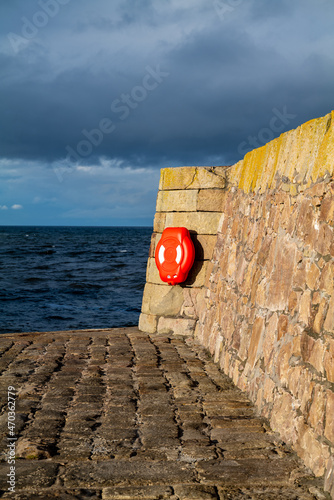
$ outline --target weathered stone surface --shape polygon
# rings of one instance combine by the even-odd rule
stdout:
[[[154,220],[154,224],[153,228],[155,232],[160,233],[162,233],[164,229],[166,226],[166,213],[157,212],[155,215]]]
[[[253,368],[257,358],[257,355],[260,343],[261,343],[264,330],[264,318],[260,317],[259,317],[255,320],[253,327],[248,354],[248,362],[252,368]]]
[[[209,189],[211,190],[204,189],[200,189],[198,195],[196,211],[221,212],[223,212],[224,207],[225,203],[226,191],[219,189]]]
[[[149,252],[149,258],[153,258],[155,257],[155,253],[156,247],[158,243],[161,238],[162,233],[152,233],[151,242]]]
[[[166,170],[162,176],[160,188],[168,190],[171,199],[175,190],[198,191],[196,210],[192,201],[184,212],[169,212],[161,227],[183,225],[187,226],[201,237],[210,236],[216,247],[203,252],[201,258],[197,247],[197,260],[210,259],[204,281],[197,281],[195,286],[203,289],[203,294],[198,293],[196,301],[188,294],[183,294],[183,302],[177,316],[197,320],[195,335],[213,354],[214,358],[239,387],[247,391],[259,410],[298,452],[300,456],[317,475],[325,471],[330,452],[334,447],[330,417],[327,424],[327,413],[332,410],[327,400],[327,394],[333,382],[334,284],[333,174],[334,140],[333,114],[309,122],[262,147],[247,154],[245,158],[230,168],[220,172],[227,177],[227,185],[202,184],[217,173],[198,167],[187,169]],[[247,450],[228,450],[227,457],[248,458]],[[268,450],[260,448],[257,457],[264,457]],[[179,200],[175,200],[175,210],[180,209]],[[191,282],[186,284],[189,289],[193,286]]]
[[[326,376],[329,382],[334,382],[334,339],[333,339],[329,337],[325,337],[326,343],[328,345],[328,349],[325,353],[324,360],[324,365]]]
[[[280,394],[277,394],[275,398],[272,412],[271,423],[273,430],[279,432],[282,437],[289,442],[295,442],[297,438],[299,421],[296,418],[296,414],[295,410],[294,399],[288,392],[284,392]]]
[[[198,194],[198,190],[174,190],[172,191],[159,191],[158,193],[156,209],[157,212],[191,212],[196,211]]]
[[[154,333],[158,330],[157,329],[158,316],[154,315],[141,313],[141,314],[139,318],[139,329],[148,333]]]
[[[141,487],[108,487],[103,489],[102,500],[155,500],[159,499],[163,500],[172,498],[173,494],[173,489],[168,486],[143,486]]]
[[[320,302],[319,307],[314,319],[313,326],[313,331],[320,335],[324,324],[325,317],[326,317],[328,302],[325,298],[322,298]]]
[[[330,300],[325,322],[324,323],[324,329],[329,332],[333,333],[334,331],[334,296],[333,294]]]
[[[160,317],[157,328],[157,332],[160,334],[170,334],[177,333],[178,335],[191,336],[193,335],[196,323],[196,320],[184,318],[170,318]]]
[[[329,295],[333,295],[334,293],[334,272],[333,265],[332,261],[330,261],[322,269],[320,281],[319,288],[324,291]]]
[[[159,188],[161,190],[180,190],[204,188],[224,188],[226,183],[225,174],[226,167],[180,167],[176,168],[166,168],[161,170],[161,174]]]
[[[158,285],[150,283],[145,284],[142,306],[142,312],[146,314],[159,315],[177,316],[182,308],[183,298],[182,288],[178,286]]]
[[[272,310],[284,310],[288,302],[291,289],[292,280],[295,262],[296,250],[295,246],[287,239],[281,239],[283,240],[278,240],[275,252],[276,253],[275,258],[274,270],[270,280],[268,296],[269,298],[268,308]]]
[[[43,460],[36,461],[30,460],[26,460],[22,461],[15,461],[16,492],[18,490],[24,491],[32,486],[39,489],[43,489],[50,488],[56,482],[58,466],[57,462],[50,462]],[[9,472],[9,465],[5,462],[0,464],[0,491],[4,492],[8,490],[7,475]],[[11,495],[10,491],[7,495]]]
[[[165,223],[166,227],[176,227],[183,226],[187,227],[190,231],[194,231],[200,234],[204,234],[213,235],[217,234],[217,229],[218,225],[221,215],[220,213],[202,212],[177,212],[175,213],[166,213],[166,218]]]
[[[325,393],[324,388],[319,384],[315,386],[314,391],[313,400],[310,408],[309,415],[309,421],[311,425],[318,435],[323,435],[326,404]]]
[[[298,434],[298,438],[295,444],[295,449],[296,449],[306,465],[313,470],[316,476],[322,476],[325,472],[327,463],[330,456],[330,451],[328,447],[317,440],[315,432],[311,428],[300,422],[300,428]]]
[[[41,456],[31,458],[23,453],[16,463],[16,493],[7,492],[8,464],[4,456],[0,468],[0,495],[17,500],[81,499],[148,500],[169,498],[177,500],[221,499],[217,489],[233,496],[236,488],[243,488],[255,495],[258,487],[269,492],[277,484],[288,498],[308,498],[310,488],[318,484],[268,429],[263,420],[256,417],[254,408],[248,400],[214,364],[205,349],[192,340],[161,334],[149,334],[134,328],[105,330],[94,330],[3,336],[4,346],[21,348],[12,350],[12,359],[3,354],[9,363],[0,377],[0,382],[12,382],[17,365],[21,367],[21,380],[16,381],[18,397],[16,401],[17,415],[24,415],[23,425],[17,436],[17,449],[28,450],[28,435],[32,436],[33,451],[49,451],[48,459]],[[54,356],[60,359],[40,380],[40,385],[34,385],[37,376]],[[22,406],[23,398],[36,396],[36,412]],[[308,481],[307,486],[294,486],[289,476]],[[56,425],[56,432],[42,437],[42,429]],[[35,341],[37,347],[35,356],[29,356]],[[55,401],[55,411],[49,408],[50,401]],[[41,434],[29,432],[39,426]],[[22,337],[27,341],[20,345]],[[31,359],[35,359],[32,371]]]
[[[237,480],[246,486],[258,485],[261,480],[258,473],[264,477],[270,474],[272,486],[277,485],[288,485],[291,471],[291,461],[282,459],[278,464],[276,460],[266,460],[257,458],[255,459],[223,460],[206,461],[201,463],[199,467],[199,477],[213,484],[219,479],[224,485],[233,485]]]
[[[325,436],[330,442],[334,442],[334,394],[332,391],[328,390],[326,396],[327,394],[326,415],[326,419]]]
[[[306,183],[314,182],[328,172],[331,176],[334,171],[332,159],[334,155],[334,124],[334,112],[325,116],[305,123],[296,129],[289,131],[265,145],[246,154],[245,158],[230,168],[227,172],[229,185],[237,186],[245,192],[256,191],[264,192],[273,185],[275,177],[284,175],[291,182],[300,182],[304,179]]]
[[[196,260],[211,260],[216,242],[217,238],[216,235],[212,235],[190,234],[195,247]]]
[[[327,468],[325,475],[325,480],[324,487],[325,491],[330,493],[331,494],[331,498],[334,498],[334,457],[332,456],[328,459]]]

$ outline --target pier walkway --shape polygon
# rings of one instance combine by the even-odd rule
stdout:
[[[263,419],[256,417],[252,404],[215,365],[207,351],[193,340],[172,336],[150,335],[133,328],[0,335],[1,441],[0,496],[17,500],[50,499],[156,500],[160,499],[187,500],[231,499],[276,500],[323,500],[328,498],[321,489],[322,480],[315,479],[291,450],[282,443]],[[15,410],[15,428],[11,425],[10,410]],[[9,492],[9,478],[15,483],[15,493]],[[11,472],[9,461],[15,450],[16,458]],[[8,388],[11,394],[9,408],[7,404]]]

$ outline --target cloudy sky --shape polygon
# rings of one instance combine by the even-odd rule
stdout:
[[[334,2],[329,0],[28,0],[13,0],[0,3],[0,225],[152,225],[160,168],[187,165],[226,165],[235,163],[249,150],[310,119],[325,115],[334,108]]]

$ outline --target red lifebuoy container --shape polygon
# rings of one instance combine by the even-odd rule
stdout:
[[[195,249],[188,230],[184,227],[171,227],[164,229],[162,236],[156,248],[155,255],[155,261],[158,268],[161,280],[168,283],[170,285],[175,285],[185,281],[194,262],[195,256]]]

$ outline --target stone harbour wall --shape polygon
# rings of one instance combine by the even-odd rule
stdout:
[[[142,311],[139,323],[139,329],[151,333],[168,333],[175,332],[186,335],[193,335],[197,322],[199,309],[204,300],[204,286],[209,264],[216,244],[218,224],[221,216],[221,206],[222,194],[226,184],[226,167],[182,167],[162,169],[157,202],[156,212],[147,268],[146,283],[143,296]],[[171,286],[161,281],[154,257],[156,246],[165,227],[177,227],[180,226],[186,227],[190,230],[192,240],[195,246],[195,262],[188,276],[187,281],[177,286]]]
[[[334,214],[334,112],[326,116],[306,123],[246,155],[244,159],[231,167],[195,167],[163,170],[157,204],[157,210],[150,254],[140,327],[151,331],[193,334],[211,353],[218,364],[240,389],[248,393],[261,415],[269,419],[271,426],[290,445],[317,476],[324,476],[325,488],[334,497]],[[155,244],[164,227],[184,225],[194,232],[192,237],[197,244],[197,261],[187,283],[172,288],[160,283],[153,260]],[[204,188],[204,178],[211,179]]]

